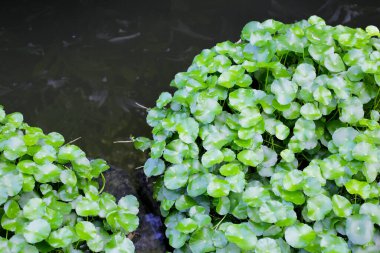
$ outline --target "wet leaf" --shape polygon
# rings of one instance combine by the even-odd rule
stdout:
[[[309,226],[305,224],[300,223],[289,227],[285,230],[285,238],[287,243],[291,246],[295,248],[304,248],[308,245],[315,239],[316,235],[316,234],[313,229]]]
[[[183,165],[182,165],[176,164],[178,165],[173,165],[166,170],[164,176],[164,183],[167,188],[173,190],[183,187],[187,183],[188,179],[188,172],[187,168]]]
[[[363,245],[371,241],[373,236],[374,231],[374,227],[372,222],[369,216],[362,214],[359,214],[348,217],[346,221],[346,233],[348,238],[352,243],[360,245]]]
[[[51,231],[50,225],[49,224],[46,220],[42,219],[36,219],[27,224],[27,225],[24,229],[23,235],[28,243],[37,243],[42,241],[48,237]]]
[[[244,250],[253,250],[255,247],[257,242],[257,238],[256,236],[253,232],[248,223],[242,223],[240,224],[232,224],[228,226],[225,232],[227,240],[235,244],[239,247]]]

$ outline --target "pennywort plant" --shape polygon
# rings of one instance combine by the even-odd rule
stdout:
[[[65,143],[64,137],[60,134],[55,132],[44,134],[40,128],[30,126],[23,122],[23,115],[19,113],[6,114],[1,106],[0,109],[0,253],[27,253],[50,252],[78,253],[83,252],[119,252],[130,253],[134,252],[134,246],[128,235],[136,229],[139,223],[137,215],[139,204],[134,196],[128,195],[122,198],[117,202],[114,196],[103,191],[105,182],[103,174],[109,167],[105,161],[101,159],[90,160],[80,148],[73,144]],[[101,189],[98,181],[98,176],[103,178]]]
[[[315,253],[378,252],[380,247],[380,209],[379,200],[380,138],[379,114],[380,102],[380,33],[376,27],[369,25],[366,29],[327,25],[323,19],[314,16],[291,25],[272,20],[249,23],[243,28],[239,42],[222,42],[196,56],[187,71],[177,74],[171,84],[177,90],[172,94],[165,92],[160,95],[154,108],[148,110],[147,123],[152,127],[153,140],[142,137],[134,139],[136,148],[151,151],[143,169],[147,177],[155,177],[155,197],[160,203],[161,214],[165,217],[166,235],[175,252],[248,252],[263,253],[310,252]]]

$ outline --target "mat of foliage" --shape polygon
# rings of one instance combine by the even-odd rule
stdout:
[[[62,135],[54,132],[45,135],[40,128],[30,126],[23,122],[23,115],[19,113],[6,114],[0,106],[0,214],[1,218],[0,231],[0,253],[27,253],[50,252],[76,253],[85,252],[134,253],[134,245],[127,235],[136,229],[139,223],[137,215],[139,206],[137,200],[134,196],[128,195],[122,198],[117,203],[114,196],[103,191],[105,182],[102,172],[110,168],[103,159],[89,160],[80,148],[71,144],[66,144]],[[103,184],[100,189],[97,177],[103,177]]]
[[[315,252],[331,253],[360,252],[380,252],[380,215],[378,173],[380,169],[380,128],[379,123],[380,47],[379,30],[373,25],[365,29],[326,25],[321,18],[314,16],[291,25],[272,20],[248,23],[243,29],[238,43],[222,42],[196,56],[187,71],[176,75],[171,84],[177,90],[172,94],[165,92],[160,95],[154,108],[148,110],[147,122],[153,129],[153,141],[143,137],[134,139],[136,148],[150,151],[150,157],[143,166],[146,176],[155,177],[155,198],[159,201],[162,214],[165,218],[166,234],[175,252],[254,252],[258,253]]]

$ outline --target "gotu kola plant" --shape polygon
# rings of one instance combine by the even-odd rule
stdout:
[[[148,110],[147,122],[153,129],[153,140],[142,137],[134,139],[136,148],[150,151],[150,157],[144,165],[145,175],[155,178],[155,198],[159,201],[162,214],[165,218],[166,234],[175,252],[250,252],[263,253],[310,252],[315,253],[380,252],[380,214],[378,174],[380,167],[380,128],[379,123],[380,47],[379,30],[371,25],[365,29],[326,25],[323,19],[313,16],[291,25],[272,20],[248,23],[243,29],[239,43],[222,42],[196,56],[187,71],[176,75],[171,84],[177,90],[172,94],[165,92],[160,95],[155,107]]]
[[[139,222],[137,216],[139,204],[134,196],[128,195],[122,198],[117,203],[114,196],[103,191],[105,182],[103,174],[109,167],[105,161],[101,159],[89,160],[80,148],[69,143],[65,144],[64,138],[61,134],[54,132],[45,135],[40,128],[30,126],[23,122],[23,116],[19,113],[6,114],[0,106],[0,214],[1,218],[0,229],[0,253],[27,253],[50,252],[76,253],[85,252],[118,252],[131,253],[135,251],[132,241],[126,236],[137,228]],[[104,180],[101,189],[97,179],[101,176]]]

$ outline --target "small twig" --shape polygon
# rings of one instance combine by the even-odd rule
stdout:
[[[79,137],[75,139],[70,141],[71,142],[66,143],[66,145],[73,143],[82,138],[83,137]]]
[[[122,141],[115,141],[112,143],[132,143],[135,141],[131,140],[124,140],[126,141],[120,140]]]
[[[151,109],[147,107],[138,103],[139,102],[135,102],[136,105],[146,110],[147,110]]]
[[[134,232],[132,232],[127,235],[128,239],[132,240],[137,234]]]
[[[143,166],[138,166],[140,167],[136,167],[135,170],[140,169],[145,167]]]

